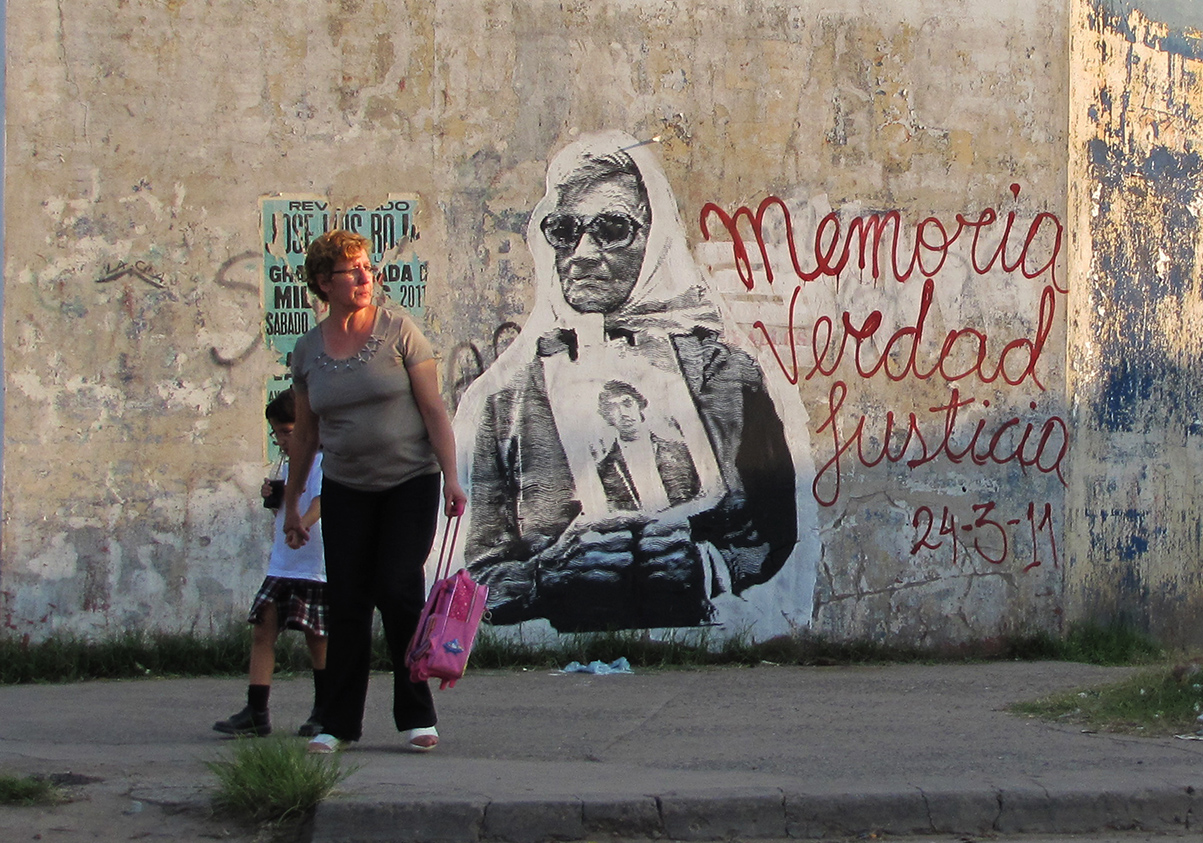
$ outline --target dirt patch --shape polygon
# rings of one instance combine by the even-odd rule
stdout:
[[[65,773],[51,775],[60,785],[67,799],[60,804],[40,806],[0,806],[0,839],[10,843],[74,843],[81,841],[213,840],[234,843],[296,843],[304,838],[304,830],[300,822],[279,828],[262,827],[243,823],[213,811],[203,796],[198,795],[183,802],[159,801],[154,796],[131,791],[127,782],[111,782],[95,777]]]

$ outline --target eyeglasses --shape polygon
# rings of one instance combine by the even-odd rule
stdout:
[[[631,244],[643,226],[641,222],[626,214],[620,213],[602,213],[590,218],[567,214],[551,214],[541,222],[540,227],[548,243],[558,250],[575,250],[585,232],[589,234],[600,249],[606,251],[625,247]]]
[[[379,269],[371,264],[360,265],[344,270],[331,270],[330,275],[352,275],[362,273],[374,277],[378,274]]]

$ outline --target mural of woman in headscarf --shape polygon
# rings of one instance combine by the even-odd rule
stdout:
[[[769,635],[808,623],[812,604],[815,518],[799,511],[799,489],[809,490],[809,445],[804,413],[795,391],[786,417],[769,389],[757,360],[725,337],[723,316],[691,254],[670,186],[649,147],[623,133],[611,132],[582,138],[557,154],[548,169],[546,194],[533,211],[527,234],[539,285],[536,306],[516,340],[465,393],[454,421],[470,488],[463,561],[473,576],[490,588],[491,622],[497,626],[545,618],[558,632],[701,626],[730,621]],[[788,564],[794,569],[772,601],[749,599]],[[802,430],[787,433],[783,417]]]

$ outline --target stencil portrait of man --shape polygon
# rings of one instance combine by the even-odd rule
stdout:
[[[654,153],[624,133],[610,132],[583,138],[561,151],[549,165],[546,193],[531,215],[527,235],[539,286],[536,306],[515,341],[466,392],[455,419],[462,468],[470,487],[463,560],[473,577],[489,587],[492,624],[503,625],[545,619],[557,631],[703,626],[733,620],[763,628],[781,631],[789,613],[809,617],[811,593],[794,594],[814,582],[798,570],[813,570],[813,558],[801,559],[799,533],[814,523],[798,514],[799,472],[778,406],[754,357],[725,338],[724,319],[689,251],[675,199]],[[796,569],[774,602],[750,598],[792,561]]]
[[[641,510],[661,511],[694,500],[702,488],[687,445],[681,439],[665,437],[652,430],[647,417],[648,400],[634,386],[612,379],[604,385],[598,399],[599,414],[616,432],[616,438],[598,459],[598,472],[611,510]]]

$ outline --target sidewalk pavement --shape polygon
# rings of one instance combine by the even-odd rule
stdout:
[[[780,839],[864,834],[1062,834],[1114,829],[1187,832],[1203,825],[1203,742],[1089,733],[1077,726],[1039,721],[1004,712],[1007,704],[1063,690],[1117,681],[1132,670],[1052,662],[964,665],[899,665],[864,667],[760,667],[653,671],[606,675],[536,671],[472,671],[453,689],[436,693],[442,742],[431,754],[406,753],[391,722],[391,676],[372,677],[364,738],[341,757],[359,768],[317,809],[313,841],[509,841],[580,840],[604,835],[681,840]],[[206,801],[214,780],[204,764],[229,747],[210,725],[243,706],[245,682],[237,679],[179,679],[1,687],[0,772],[73,774],[128,781],[132,799],[185,807]],[[275,683],[271,714],[277,733],[290,734],[309,713],[311,682],[301,678]]]

